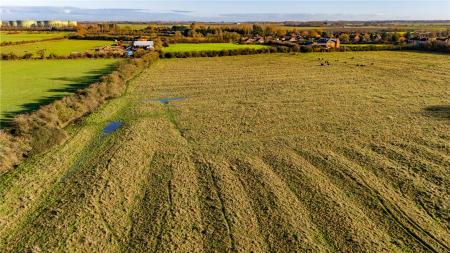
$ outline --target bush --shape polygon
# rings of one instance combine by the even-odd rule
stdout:
[[[16,54],[12,53],[8,53],[6,54],[2,53],[1,55],[1,59],[4,60],[15,60],[19,58]]]
[[[164,58],[173,58],[174,57],[174,53],[172,52],[167,52],[164,54]]]
[[[33,55],[32,53],[25,53],[22,57],[22,59],[31,59]]]
[[[308,53],[313,52],[313,50],[311,46],[301,46],[300,48],[300,52],[304,53]]]

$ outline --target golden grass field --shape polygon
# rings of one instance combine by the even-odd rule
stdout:
[[[384,51],[379,52],[317,53],[293,55],[279,54],[210,58],[196,58],[161,60],[132,81],[125,95],[111,101],[101,109],[70,128],[71,136],[63,145],[31,158],[14,170],[0,177],[0,251],[91,252],[339,252],[449,252],[450,116],[450,56],[438,54]],[[112,134],[106,135],[101,131],[107,123],[117,119],[125,124]],[[184,96],[184,100],[161,103],[156,99]]]

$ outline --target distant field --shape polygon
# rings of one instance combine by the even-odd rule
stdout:
[[[163,52],[178,52],[201,51],[205,51],[209,50],[213,51],[234,49],[245,48],[255,48],[253,49],[264,48],[268,46],[262,45],[255,45],[251,44],[247,45],[243,45],[230,43],[179,43],[177,44],[172,44],[168,47],[163,48]]]
[[[333,31],[349,31],[358,30],[377,31],[381,30],[396,31],[424,30],[433,31],[445,31],[450,28],[450,23],[443,23],[441,24],[421,24],[395,25],[377,26],[371,25],[373,26],[353,26],[349,25],[341,26],[317,26],[313,27],[291,26],[280,26],[281,28],[289,30],[293,30],[295,29],[299,31],[306,30],[310,30]]]
[[[141,30],[149,26],[151,24],[117,24],[119,28],[124,28],[128,27],[134,30]]]
[[[1,31],[0,34],[0,42],[8,42],[29,41],[40,40],[56,38],[61,38],[67,35],[69,33],[63,32],[38,32],[40,33],[34,32],[33,33],[27,32],[22,32],[15,34],[8,34],[8,32]]]
[[[449,252],[450,154],[450,56],[442,54],[389,51],[371,52],[291,54],[273,54],[203,58],[162,59],[131,81],[125,95],[111,100],[97,111],[69,128],[71,135],[65,143],[29,160],[9,173],[0,176],[0,252],[7,252],[194,252]],[[105,134],[104,127],[115,121],[123,122],[115,132]],[[164,103],[169,97],[180,99]],[[331,64],[322,66],[324,59]]]
[[[46,41],[27,44],[6,46],[1,47],[0,50],[1,53],[8,53],[12,52],[19,56],[27,53],[31,53],[35,55],[39,50],[44,49],[46,55],[53,53],[57,55],[66,56],[73,52],[80,52],[93,51],[94,48],[102,46],[114,44],[112,41],[86,40],[71,40],[65,39],[67,40]]]
[[[58,60],[0,61],[1,68],[0,121],[5,119],[8,114],[24,110],[26,111],[34,109],[41,103],[47,103],[57,97],[69,94],[86,85],[94,82],[99,75],[109,72],[116,60],[109,59],[84,60]]]

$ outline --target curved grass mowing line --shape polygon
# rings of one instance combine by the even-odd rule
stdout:
[[[172,44],[167,47],[163,48],[163,53],[170,52],[181,52],[204,51],[212,51],[229,50],[245,48],[259,49],[260,48],[266,48],[269,46],[261,45],[255,45],[253,44],[245,45],[229,43],[181,43],[177,44]]]

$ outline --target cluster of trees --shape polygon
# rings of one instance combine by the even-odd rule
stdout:
[[[0,131],[0,142],[4,151],[0,153],[0,171],[6,171],[16,164],[22,159],[29,154],[39,153],[63,141],[67,136],[64,127],[83,116],[92,112],[107,100],[120,95],[125,89],[128,81],[140,72],[158,59],[158,52],[151,52],[138,59],[127,59],[120,62],[112,73],[103,77],[100,81],[95,83],[73,95],[67,96],[50,104],[46,105],[31,113],[18,115],[13,119],[11,127]]]

